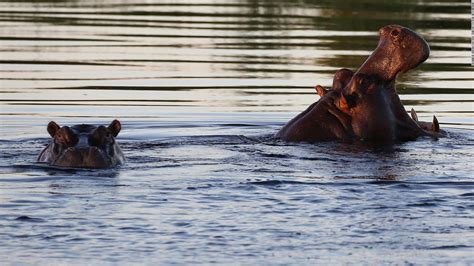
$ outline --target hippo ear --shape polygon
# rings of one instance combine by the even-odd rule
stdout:
[[[325,95],[327,92],[322,86],[318,85],[315,88],[318,95],[321,97],[325,96]]]
[[[121,123],[117,120],[113,120],[108,127],[108,129],[112,134],[114,137],[118,137],[117,136],[121,129]]]
[[[56,136],[55,140],[59,143],[61,143],[67,146],[67,147],[71,147],[77,144],[78,140],[79,140],[75,133],[67,126],[65,126],[59,130],[55,136]]]
[[[344,110],[348,110],[349,108],[348,102],[347,101],[345,96],[341,91],[339,99],[339,104],[340,108]]]
[[[51,137],[54,137],[57,132],[60,128],[60,127],[56,122],[52,121],[50,122],[49,122],[47,126],[47,130]]]

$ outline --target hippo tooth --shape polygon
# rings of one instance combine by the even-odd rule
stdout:
[[[432,130],[435,132],[439,132],[440,130],[439,123],[435,115],[433,117]]]
[[[411,111],[411,116],[414,121],[418,121],[418,119],[416,111],[412,108]]]

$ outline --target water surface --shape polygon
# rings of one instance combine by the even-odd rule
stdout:
[[[0,153],[0,262],[27,264],[199,263],[258,264],[370,263],[471,264],[474,245],[473,109],[473,80],[470,49],[470,5],[465,1],[299,1],[292,3],[285,1],[87,1],[0,1],[0,72],[1,104]],[[432,49],[431,57],[420,67],[399,77],[397,89],[407,110],[415,107],[421,120],[430,120],[434,113],[451,137],[438,140],[423,139],[390,147],[372,147],[331,143],[314,145],[284,143],[270,138],[287,121],[318,98],[313,88],[317,83],[329,88],[335,71],[343,67],[356,69],[377,45],[377,28],[392,23],[401,24],[417,31],[426,38]],[[37,155],[47,142],[46,124],[53,119],[63,126],[78,123],[108,124],[115,118],[122,120],[123,128],[118,140],[128,160],[121,168],[98,171],[50,168],[35,162]]]

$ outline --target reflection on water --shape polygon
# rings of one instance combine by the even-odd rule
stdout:
[[[376,45],[378,28],[389,23],[398,23],[416,30],[425,36],[433,50],[430,59],[418,69],[400,77],[399,90],[404,101],[411,95],[406,107],[414,107],[425,120],[435,112],[444,127],[452,125],[469,129],[472,125],[472,92],[473,78],[470,64],[470,39],[469,4],[464,1],[430,2],[401,0],[388,3],[376,1],[301,1],[296,3],[257,1],[210,2],[206,1],[181,2],[79,1],[2,1],[0,14],[2,18],[0,33],[2,46],[0,51],[3,116],[16,121],[28,120],[36,125],[61,116],[90,116],[93,121],[103,110],[87,114],[92,107],[105,106],[113,111],[106,116],[129,117],[135,106],[144,106],[164,116],[169,107],[179,106],[178,111],[187,111],[190,106],[204,112],[276,112],[284,121],[316,99],[312,88],[316,83],[329,87],[334,72],[339,68],[346,67],[356,69]]]
[[[399,263],[403,261],[425,264],[474,263],[469,256],[472,247],[472,179],[473,80],[470,52],[470,5],[465,1],[366,0],[362,1],[329,0],[273,1],[244,0],[220,1],[131,1],[127,0],[83,1],[10,1],[0,0],[1,168],[0,181],[0,262],[81,264],[86,263],[159,261],[165,263],[260,263],[304,264],[340,262],[357,263]],[[407,109],[416,108],[421,120],[429,120],[434,113],[452,137],[440,141],[422,140],[380,150],[329,143],[318,145],[288,145],[268,138],[296,113],[318,99],[313,87],[317,84],[329,87],[334,72],[341,67],[356,69],[377,45],[377,28],[393,22],[415,29],[426,37],[432,49],[431,58],[417,69],[399,77],[398,90]],[[51,119],[63,124],[108,122],[118,117],[125,126],[119,138],[129,162],[120,169],[100,171],[73,171],[44,167],[33,162],[46,141],[46,125]]]

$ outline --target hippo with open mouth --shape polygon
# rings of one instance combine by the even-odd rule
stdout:
[[[336,140],[347,142],[358,141],[393,142],[414,140],[422,136],[429,136],[436,138],[445,134],[439,128],[438,122],[435,116],[432,123],[418,121],[416,113],[413,109],[411,118],[404,107],[395,89],[395,81],[398,74],[406,72],[418,66],[428,58],[430,51],[428,44],[421,36],[409,29],[396,25],[383,26],[379,31],[380,37],[378,45],[369,57],[356,72],[346,69],[338,70],[334,76],[332,88],[328,91],[318,85],[316,89],[320,99],[290,121],[277,133],[276,137],[286,141],[297,141],[314,142]]]
[[[52,138],[51,142],[41,152],[37,161],[47,163],[52,166],[68,167],[75,168],[108,168],[123,164],[125,159],[120,148],[115,140],[121,129],[121,124],[118,120],[114,120],[107,127],[84,124],[76,125],[70,127],[66,126],[61,127],[53,121],[48,124],[47,130]]]

